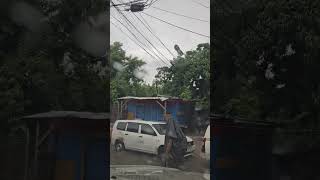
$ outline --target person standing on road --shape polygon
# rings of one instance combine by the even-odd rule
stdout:
[[[184,168],[182,166],[184,158],[185,153],[187,149],[187,140],[182,130],[178,125],[171,117],[171,116],[168,112],[165,116],[165,119],[167,123],[165,138],[165,145],[164,162],[164,166],[168,166],[172,161],[175,163],[173,163],[175,167],[180,169]]]

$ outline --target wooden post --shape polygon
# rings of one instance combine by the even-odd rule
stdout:
[[[81,173],[80,171],[81,175],[81,180],[84,180],[85,176],[85,144],[82,140],[81,144],[81,148],[80,150],[81,154],[80,152],[81,158],[80,156],[81,160],[80,158],[81,166]]]
[[[164,106],[158,101],[156,99],[156,104],[157,102],[164,111],[163,118],[163,120],[165,120],[165,116],[167,112],[167,104],[165,100],[164,102]]]
[[[30,142],[29,127],[28,129],[27,124],[25,129],[26,133],[26,140],[25,155],[25,165],[24,180],[27,180],[28,176],[29,155],[29,146]]]
[[[167,101],[164,101],[164,117],[166,116],[167,112]],[[164,119],[164,120],[165,120],[166,119]]]
[[[117,113],[116,120],[118,120],[120,116],[119,117],[120,113],[119,101],[117,101]]]
[[[36,129],[35,144],[34,159],[34,179],[38,179],[38,161],[37,163],[38,159],[38,144],[39,128],[40,128],[39,125],[39,120],[36,120]]]

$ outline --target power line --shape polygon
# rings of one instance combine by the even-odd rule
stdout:
[[[146,46],[145,45],[145,44],[141,42],[137,36],[126,26],[118,19],[116,18],[112,15],[112,17],[118,21],[121,25],[127,29],[130,34],[132,34],[132,36],[140,43],[138,43],[133,40],[133,42],[134,42],[148,54],[156,61],[155,62],[159,63],[158,62],[158,61],[155,60],[160,60],[159,59],[155,57],[155,56],[150,53],[151,51],[149,50],[148,52],[142,45]],[[126,35],[129,37],[131,36]],[[131,38],[130,38],[131,40],[133,39]],[[167,65],[166,63],[165,65]]]
[[[137,29],[136,25],[133,24],[124,14],[120,12],[118,8],[117,7],[117,11],[124,17],[125,17],[125,18],[138,33],[152,46],[157,52],[158,53],[168,61],[170,61],[166,58],[167,57],[163,55],[150,41]],[[118,1],[123,3],[123,2],[122,0],[118,0]],[[155,53],[161,60],[163,58],[161,58]],[[146,2],[148,2],[147,0]],[[130,13],[129,15],[131,15]]]
[[[151,27],[146,25],[147,24],[146,20],[145,23],[133,13],[136,18],[142,23],[151,34],[159,40],[159,41],[167,50],[173,57],[174,59],[174,55],[167,47],[157,35],[152,31]]]
[[[132,3],[138,2],[143,0],[136,0],[134,1],[127,2],[125,3],[123,2],[119,4],[115,4],[111,5],[114,7],[119,6],[126,6],[131,4]]]
[[[149,26],[149,22],[148,24],[147,22],[144,18],[141,13],[138,13],[143,21],[144,21],[150,30],[152,31],[152,29],[150,25]]]
[[[142,16],[142,14],[139,13],[140,16],[141,18],[146,24],[149,27],[150,31],[153,31],[150,25],[149,25],[149,23],[146,21],[146,19]],[[173,56],[173,58],[176,56],[173,54],[172,51],[169,50],[168,48],[164,45],[165,47],[168,51]],[[161,42],[163,42],[161,41]],[[164,43],[163,44],[164,44]]]
[[[180,14],[170,11],[166,10],[156,7],[150,7],[156,9],[157,9],[161,11],[167,12],[168,13],[173,14],[184,17],[191,19],[200,21],[204,22],[208,22],[209,24],[209,21],[208,20],[204,20],[192,17],[186,15]]]
[[[150,3],[149,7],[151,7],[151,5],[152,5],[158,1],[159,0],[153,0],[155,1],[152,0]]]
[[[198,4],[202,6],[202,7],[209,8],[211,8],[207,6],[202,4],[203,3],[200,3],[194,0],[192,0],[193,2]]]
[[[125,22],[127,23],[128,27],[124,25],[125,28],[134,36],[137,41],[140,41],[138,42],[142,44],[146,47],[147,47],[146,44],[145,44],[141,42],[141,38],[139,38],[133,33],[134,31],[129,29],[130,25],[132,25],[130,26],[136,29],[136,31],[137,31],[146,39],[139,31],[140,30],[137,30],[130,20],[120,12],[118,10],[118,13],[122,15],[126,20]],[[150,53],[153,53],[157,58],[154,59],[159,60],[161,61],[166,65],[168,65],[167,62],[166,62],[156,53],[154,49],[151,48],[151,51],[149,48]],[[116,19],[115,16],[114,18]],[[154,58],[154,56],[152,57]]]
[[[118,29],[126,36],[135,44],[139,46],[140,48],[144,49],[142,46],[135,41],[133,41],[135,40],[131,37],[121,29],[121,28],[111,21],[110,21],[112,25]],[[153,56],[150,54],[145,50],[145,52],[153,58],[154,58],[155,61],[157,65],[161,67],[163,65],[159,64],[159,62],[155,60],[154,56]]]
[[[166,21],[153,16],[146,13],[142,12],[144,14],[160,21],[175,27],[189,32],[196,34],[200,36],[201,36],[205,37],[210,38],[210,36],[195,32],[191,30],[189,30],[185,28],[181,27]]]
[[[123,31],[122,30],[122,29],[118,27],[120,30],[122,32],[128,37],[136,44],[141,48],[155,60],[158,58],[156,58],[151,54],[143,47],[138,43],[144,44],[142,43],[141,43],[134,33],[132,33],[128,27],[123,24],[120,20],[116,18],[111,14],[112,17],[116,20],[124,27],[129,31],[127,32],[129,32],[136,38],[139,43],[135,42],[130,36]],[[115,27],[117,27],[116,25]]]
[[[159,60],[159,57],[156,58],[154,55],[151,54],[155,52],[151,52],[153,51],[149,49],[148,48],[143,42],[141,42],[141,39],[140,39],[135,35],[131,29],[128,28],[130,27],[127,21],[126,24],[127,22],[128,26],[124,25],[119,19],[112,15],[111,16],[119,22],[122,26],[126,28],[129,33],[140,43],[140,45],[138,44],[142,49],[146,52],[155,60]],[[145,48],[143,47],[144,45],[145,47]],[[165,62],[164,64],[166,64]],[[147,50],[148,49],[148,52]],[[161,62],[161,59],[160,60]]]
[[[162,54],[148,39],[139,31],[135,25],[133,25],[133,24],[120,10],[116,7],[115,7],[119,14],[120,14],[125,18],[128,23],[130,23],[133,28],[147,41],[159,54]],[[166,63],[156,52],[155,54],[159,59],[165,63]],[[165,56],[164,55],[165,59],[167,59],[169,61]],[[111,2],[113,4],[114,4],[112,0]]]
[[[155,35],[145,24],[145,23],[140,20],[138,16],[137,18],[137,15],[134,13],[132,13],[143,25],[148,31],[160,41],[161,44],[162,42],[162,44],[169,52],[170,53],[171,53],[168,49],[160,39],[160,38]],[[170,62],[170,60],[166,58],[167,57],[163,55],[159,50],[158,52],[164,57],[165,57],[165,59]],[[172,53],[173,57],[174,57],[174,56]]]
[[[110,23],[116,28],[122,32],[122,34],[123,34],[133,42],[134,44],[139,46],[140,48],[140,44],[137,43],[134,39],[135,38],[133,38],[129,35],[123,30],[122,29],[122,28],[118,26],[115,22],[111,21],[113,19],[110,19]]]

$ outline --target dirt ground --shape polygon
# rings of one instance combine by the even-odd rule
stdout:
[[[111,162],[109,162],[113,165],[146,165],[161,166],[161,163],[158,157],[154,155],[138,152],[132,151],[128,151],[116,152],[111,146],[110,153],[110,158]],[[206,160],[201,157],[201,143],[200,138],[194,137],[194,142],[196,146],[196,150],[192,156],[187,157],[184,163],[185,171],[197,172],[202,173],[209,173],[209,161]]]

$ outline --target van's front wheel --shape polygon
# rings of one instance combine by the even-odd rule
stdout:
[[[159,146],[158,152],[158,156],[161,162],[162,166],[166,167],[167,165],[167,159],[165,157],[165,150],[163,146],[161,146],[160,148]]]
[[[125,149],[124,144],[123,142],[117,141],[116,140],[115,146],[115,150],[118,152],[120,152],[124,150]]]

